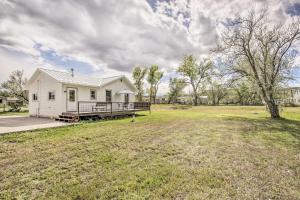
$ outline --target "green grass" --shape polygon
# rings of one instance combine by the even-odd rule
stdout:
[[[24,116],[28,115],[28,108],[24,107],[22,107],[20,112],[11,112],[7,111],[11,108],[6,106],[5,110],[4,112],[4,108],[3,104],[0,104],[0,116],[11,116],[13,115]]]
[[[264,107],[219,106],[215,107],[200,106],[198,107],[154,106],[151,115],[145,111],[145,116],[137,117],[133,124],[130,119],[126,119],[88,123],[67,127],[0,136],[0,199],[132,199],[300,199],[300,108],[284,108],[283,112],[284,120],[270,120]]]
[[[9,112],[7,111],[5,112],[0,112],[0,116],[11,116],[15,115],[20,116],[27,116],[29,114],[28,111],[13,112]]]

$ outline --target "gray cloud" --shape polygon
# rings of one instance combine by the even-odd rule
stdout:
[[[296,0],[270,0],[266,1],[260,0],[247,0],[243,1],[237,0],[204,0],[200,1],[196,0],[183,1],[183,0],[159,2],[154,12],[147,1],[137,0],[92,0],[86,1],[76,0],[72,1],[64,0],[53,0],[49,1],[43,0],[2,0],[0,4],[0,46],[8,47],[39,60],[38,64],[44,64],[35,45],[40,44],[41,48],[54,50],[59,56],[64,56],[88,63],[96,69],[101,68],[105,71],[114,70],[121,72],[130,72],[133,66],[138,64],[143,65],[158,64],[168,72],[173,70],[179,63],[184,54],[192,53],[199,56],[208,54],[210,49],[214,47],[218,30],[218,23],[227,18],[247,11],[252,4],[261,7],[268,3],[273,17],[282,21],[286,20],[289,16],[284,11]]]
[[[0,45],[11,45],[20,50],[27,48],[33,48],[35,42],[40,44],[57,52],[62,55],[66,54],[73,57],[84,57],[92,63],[89,64],[105,63],[111,68],[122,71],[130,71],[132,67],[136,64],[148,65],[157,61],[162,65],[166,67],[170,66],[170,61],[178,60],[185,52],[197,52],[196,46],[188,41],[188,32],[177,24],[175,19],[166,17],[163,22],[160,17],[153,12],[147,2],[139,1],[45,1],[39,1],[33,0],[25,1],[11,0],[9,5],[4,6],[6,11],[3,17],[2,25],[8,27],[0,30],[0,34],[11,32],[9,37],[1,35]],[[21,31],[23,36],[20,37]]]

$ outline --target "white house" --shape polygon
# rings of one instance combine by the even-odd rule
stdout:
[[[98,102],[134,102],[135,98],[134,94],[135,88],[128,78],[124,76],[118,76],[103,78],[97,78],[89,76],[74,74],[73,70],[70,72],[66,72],[47,69],[42,68],[38,68],[29,80],[27,84],[27,88],[29,91],[29,113],[31,116],[44,117],[57,117],[64,112],[77,112],[79,108],[78,103],[84,101],[89,103]]]
[[[283,95],[283,100],[282,98],[283,103],[288,104],[300,105],[300,87],[288,87],[290,88],[285,88],[281,90],[281,92]]]

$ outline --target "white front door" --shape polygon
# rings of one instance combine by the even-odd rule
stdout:
[[[76,112],[77,110],[77,88],[67,88],[67,112]]]

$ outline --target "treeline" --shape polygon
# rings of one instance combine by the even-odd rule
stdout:
[[[217,48],[211,51],[216,55],[216,58],[221,58],[222,62],[219,60],[202,59],[199,63],[192,54],[184,57],[182,63],[177,69],[178,77],[170,78],[168,98],[170,102],[175,101],[188,84],[191,88],[191,95],[193,104],[198,105],[200,97],[204,92],[213,104],[218,104],[227,95],[228,91],[233,90],[238,94],[239,103],[246,104],[260,102],[265,103],[272,118],[280,118],[279,105],[277,100],[278,92],[287,82],[293,78],[293,62],[298,55],[297,44],[300,40],[300,18],[295,18],[291,21],[284,24],[276,24],[268,18],[268,10],[266,9],[259,12],[252,10],[245,16],[238,16],[232,19],[228,19],[224,24],[224,28],[218,38],[217,43]],[[145,70],[137,67],[135,73],[139,72],[140,76],[136,79],[134,74],[136,87],[139,91],[138,100],[142,100],[143,92],[143,74],[146,74]],[[157,78],[154,82],[148,81],[150,85],[149,92],[151,102],[155,102],[155,98],[158,86]]]
[[[221,103],[229,104],[252,105],[257,105],[262,104],[262,101],[258,91],[254,84],[246,80],[236,80],[227,78],[226,73],[221,71],[210,59],[203,59],[199,63],[193,55],[188,55],[183,58],[182,63],[176,70],[178,77],[171,77],[169,80],[169,92],[163,97],[165,99],[157,98],[157,93],[163,74],[159,69],[157,65],[152,65],[149,69],[145,67],[135,67],[132,75],[137,89],[136,100],[141,101],[148,100],[152,103],[183,103],[197,105],[203,104],[218,105]],[[189,94],[185,93],[184,89],[189,86],[192,92]],[[145,79],[150,87],[144,88]],[[144,97],[147,93],[149,97]]]

